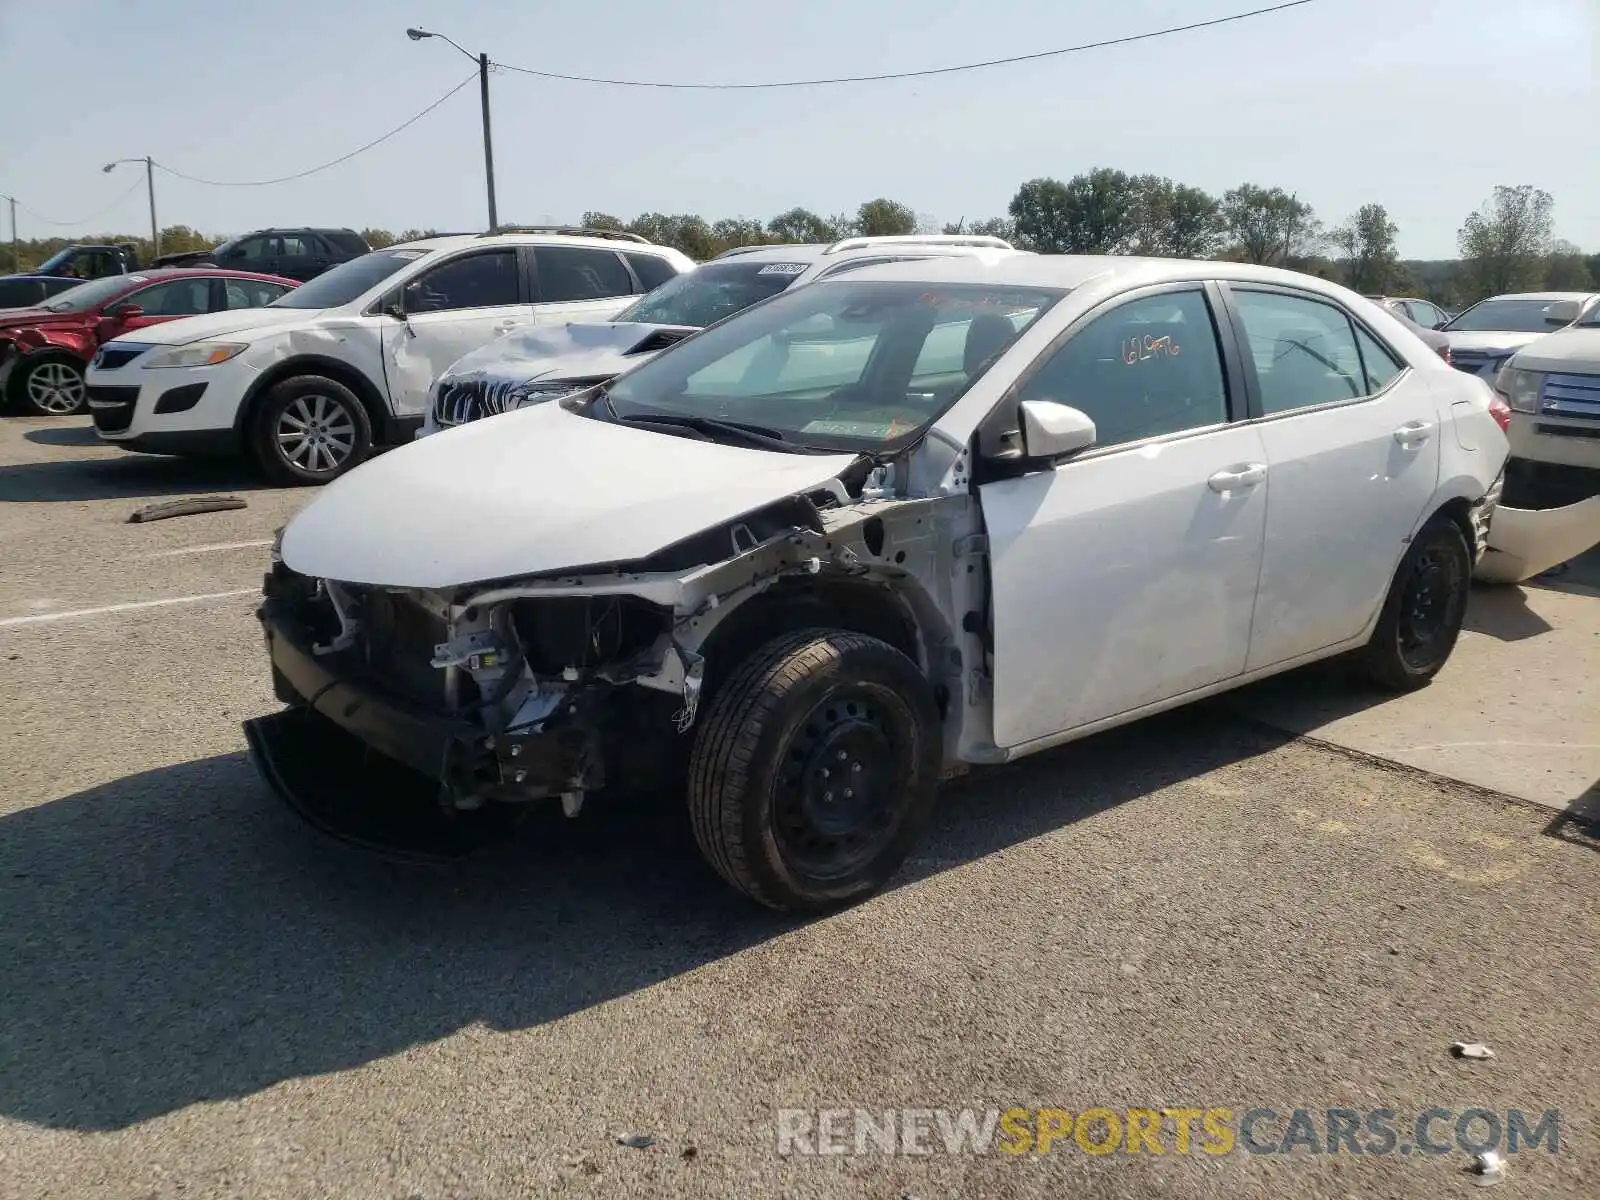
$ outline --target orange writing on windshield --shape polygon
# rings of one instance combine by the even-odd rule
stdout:
[[[1170,335],[1156,337],[1149,335],[1127,338],[1123,344],[1122,355],[1125,365],[1132,365],[1148,359],[1177,357],[1180,353],[1180,347]]]

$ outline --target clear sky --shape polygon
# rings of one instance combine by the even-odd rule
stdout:
[[[1309,6],[1228,26],[1060,58],[930,79],[775,92],[664,92],[557,82],[501,72],[490,81],[501,221],[575,220],[588,208],[630,217],[646,210],[767,218],[797,203],[830,214],[883,194],[941,221],[1002,214],[1019,182],[1045,174],[1062,178],[1097,165],[1161,174],[1217,192],[1246,180],[1296,191],[1331,225],[1370,200],[1389,207],[1406,257],[1453,256],[1460,221],[1499,184],[1533,184],[1555,194],[1558,235],[1600,251],[1599,0],[1318,0]],[[469,74],[474,66],[442,41],[409,42],[403,28],[420,23],[507,64],[618,77],[743,81],[906,70],[1036,51],[1245,11],[1271,0],[613,0],[591,3],[412,0],[104,0],[0,0],[0,189],[42,215],[68,221],[103,210],[137,179],[132,166],[101,174],[108,159],[148,154],[184,173],[226,181],[284,175],[340,155],[402,122]],[[159,220],[223,234],[276,223],[481,229],[486,219],[475,84],[387,143],[343,165],[294,183],[255,188],[209,187],[156,175]],[[143,187],[76,231],[147,228]],[[22,235],[73,234],[21,213]]]

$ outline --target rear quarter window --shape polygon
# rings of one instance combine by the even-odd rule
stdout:
[[[625,257],[647,293],[680,274],[675,266],[660,256],[640,253],[627,253]]]

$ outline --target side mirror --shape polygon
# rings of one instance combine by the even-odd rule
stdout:
[[[111,337],[129,320],[144,315],[141,307],[129,304],[115,307],[104,312],[96,325],[96,329],[102,340]]]
[[[1559,327],[1569,325],[1578,319],[1581,309],[1580,304],[1576,301],[1558,301],[1548,306],[1544,312],[1544,320],[1546,324]]]
[[[1054,401],[1033,400],[1022,402],[1019,406],[1023,455],[1030,459],[1053,459],[1080,452],[1093,446],[1097,436],[1094,421],[1080,410]]]
[[[407,320],[406,311],[402,292],[398,289],[383,297],[380,302],[378,310],[381,314],[403,322]]]

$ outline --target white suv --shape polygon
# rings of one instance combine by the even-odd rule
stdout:
[[[249,454],[277,483],[325,483],[363,460],[374,446],[408,441],[422,422],[433,381],[451,362],[508,332],[538,325],[605,319],[695,264],[682,253],[625,233],[521,228],[480,235],[449,235],[398,245],[344,263],[261,309],[209,314],[147,328],[106,343],[87,372],[89,406],[101,439],[138,451],[204,455]]]
[[[420,436],[596,385],[640,364],[689,335],[779,293],[847,272],[885,263],[930,258],[972,258],[986,263],[1025,253],[998,237],[975,235],[852,236],[829,244],[754,245],[730,249],[690,273],[671,280],[605,322],[582,321],[515,331],[463,357],[440,376]]]

